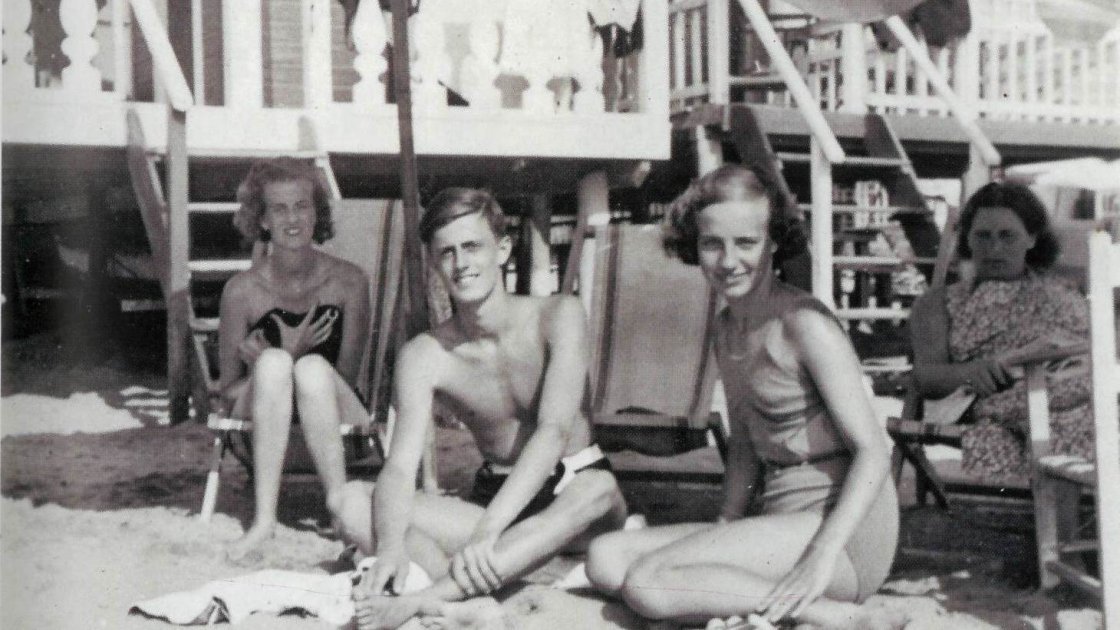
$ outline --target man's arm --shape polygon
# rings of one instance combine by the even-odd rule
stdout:
[[[410,523],[416,476],[425,445],[426,436],[431,419],[432,402],[440,363],[438,343],[428,335],[421,335],[405,345],[395,367],[394,390],[397,408],[397,420],[386,461],[375,486],[372,504],[372,521],[379,559],[371,586],[373,594],[381,594],[389,578],[397,577],[394,588],[401,589],[409,561],[405,547],[405,535]]]
[[[508,527],[542,487],[563,455],[576,418],[579,414],[587,372],[587,336],[584,312],[578,299],[570,296],[556,297],[542,317],[543,336],[546,344],[547,362],[544,372],[535,430],[524,446],[508,478],[490,504],[475,530],[473,541],[494,540]]]

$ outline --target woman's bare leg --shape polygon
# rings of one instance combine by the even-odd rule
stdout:
[[[704,623],[710,618],[750,614],[799,560],[821,523],[821,515],[812,513],[790,513],[749,518],[695,532],[644,556],[630,566],[620,591],[624,600],[638,613],[652,619],[669,619],[692,623]],[[860,627],[864,624],[859,607],[851,603],[858,590],[856,574],[846,555],[841,554],[831,582],[822,597],[808,607],[801,616],[801,621],[827,627]]]
[[[302,357],[295,363],[293,371],[295,390],[295,401],[300,414],[300,422],[307,446],[324,489],[328,508],[333,518],[337,519],[343,501],[342,490],[346,482],[345,463],[345,453],[339,427],[344,420],[352,423],[368,421],[368,413],[349,386],[329,362],[319,355],[312,354]]]
[[[272,535],[276,524],[280,481],[284,457],[287,447],[292,415],[293,363],[289,353],[278,349],[266,349],[255,362],[251,378],[251,417],[254,423],[253,440],[255,510],[253,523],[245,535],[226,550],[231,558],[243,556]]]
[[[618,595],[628,571],[639,559],[655,551],[698,532],[715,527],[715,523],[683,523],[630,531],[617,531],[597,537],[591,543],[587,552],[586,570],[589,580],[596,589],[608,595]]]

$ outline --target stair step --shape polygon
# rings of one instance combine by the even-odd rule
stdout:
[[[232,274],[250,269],[252,263],[252,259],[204,259],[188,261],[188,268],[192,273],[211,274]]]
[[[892,167],[896,168],[910,165],[909,159],[898,158],[867,156],[856,156],[848,155],[844,162],[832,165],[836,167],[872,167],[885,168]],[[806,153],[776,152],[774,156],[782,162],[799,163],[809,163],[810,155]]]
[[[197,213],[216,214],[226,214],[233,213],[240,209],[241,204],[237,202],[190,202],[188,205],[188,211]]]
[[[905,260],[896,257],[884,256],[833,256],[833,266],[837,268],[853,269],[867,271],[892,271],[905,264],[933,265],[937,259],[930,257],[921,257]]]
[[[192,161],[214,161],[253,160],[286,157],[301,160],[310,160],[329,157],[327,153],[320,150],[294,150],[288,151],[241,149],[205,148],[188,149],[188,158]],[[159,158],[166,157],[166,147],[150,147],[148,151],[149,155]]]
[[[835,311],[836,316],[843,320],[885,320],[908,319],[910,314],[910,309],[897,309],[881,307],[866,307],[864,308],[837,308]]]
[[[925,215],[931,213],[924,208],[899,206],[867,206],[847,204],[837,204],[833,203],[832,208],[834,214],[852,214],[858,212],[869,212],[886,213],[892,215],[900,214],[911,215]],[[803,211],[812,211],[812,204],[808,203],[802,203],[797,206]]]

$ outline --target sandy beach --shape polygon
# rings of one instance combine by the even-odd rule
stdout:
[[[136,341],[80,358],[63,351],[60,333],[42,333],[3,344],[2,452],[2,501],[0,505],[2,576],[1,625],[5,628],[168,628],[168,623],[127,614],[131,603],[262,569],[280,569],[323,574],[343,570],[336,560],[343,545],[318,532],[324,508],[317,484],[295,483],[284,485],[278,535],[257,553],[234,565],[223,556],[221,544],[239,536],[253,509],[247,475],[231,458],[223,473],[223,485],[215,518],[207,525],[198,519],[211,437],[205,427],[193,422],[169,427],[161,357]],[[865,606],[905,611],[908,630],[978,628],[1090,629],[1100,627],[1099,613],[1069,591],[1038,594],[1032,584],[1033,532],[1028,507],[964,502],[949,514],[932,507],[905,506],[901,544],[891,579]],[[644,624],[616,603],[546,587],[579,560],[562,557],[529,577],[531,583],[504,599],[485,627],[526,628],[642,628]],[[632,511],[643,512],[653,524],[714,516],[719,491],[713,487],[629,482],[623,487]],[[440,486],[452,492],[467,490],[479,459],[464,431],[444,427],[438,432]],[[240,625],[244,628],[330,628],[313,617],[257,615]]]

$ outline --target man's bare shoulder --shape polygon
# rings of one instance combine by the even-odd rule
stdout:
[[[586,328],[586,316],[581,301],[577,296],[558,294],[543,298],[540,306],[541,324],[546,332],[560,334],[574,333],[583,334]]]

